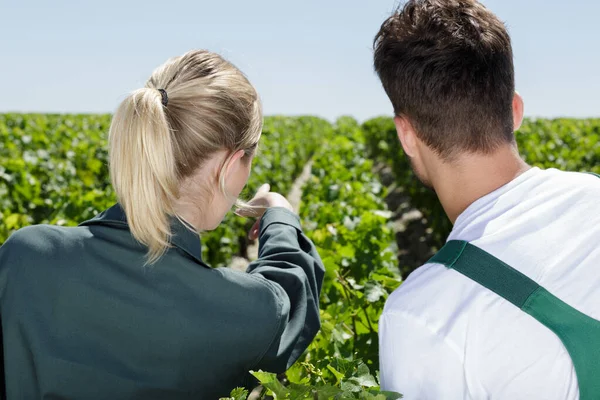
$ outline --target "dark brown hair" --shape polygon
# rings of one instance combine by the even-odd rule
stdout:
[[[495,15],[475,0],[410,0],[383,23],[374,41],[374,66],[391,101],[396,115],[406,117],[413,125],[420,139],[445,159],[450,159],[461,151],[489,153],[502,144],[514,142],[512,106],[514,91],[514,76],[513,57],[510,38],[504,25]]]

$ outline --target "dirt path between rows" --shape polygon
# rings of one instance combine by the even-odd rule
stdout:
[[[313,160],[311,159],[304,167],[302,172],[298,178],[295,181],[287,197],[293,208],[296,213],[299,213],[302,197],[302,191],[304,186],[310,177],[312,170]]]
[[[311,175],[313,160],[311,159],[304,167],[301,173],[294,182],[290,191],[286,197],[292,206],[295,212],[298,213],[300,209],[302,196],[302,191],[303,187],[310,177]],[[232,261],[231,267],[238,270],[245,271],[250,261],[258,259],[258,241],[252,241],[247,248],[247,258],[241,257],[234,257]]]
[[[422,265],[433,256],[439,247],[433,236],[433,232],[423,214],[411,204],[410,198],[403,188],[396,185],[393,173],[389,166],[380,163],[375,166],[374,171],[379,177],[382,184],[388,188],[388,194],[385,201],[392,214],[390,224],[394,232],[398,248],[397,252],[398,268],[404,281],[411,272]]]

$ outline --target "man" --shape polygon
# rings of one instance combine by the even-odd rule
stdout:
[[[389,298],[380,321],[381,380],[384,389],[403,393],[406,399],[580,399],[599,399],[600,395],[600,277],[600,179],[592,174],[533,168],[519,157],[514,135],[523,118],[523,100],[515,93],[513,59],[510,37],[501,21],[481,4],[473,0],[410,0],[383,24],[375,40],[375,68],[394,107],[397,134],[418,178],[435,191],[454,227],[443,250],[419,269]]]

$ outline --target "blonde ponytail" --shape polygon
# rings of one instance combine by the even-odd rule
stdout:
[[[176,195],[177,187],[170,127],[165,116],[160,91],[146,88],[135,91],[124,100],[115,113],[109,134],[110,150],[110,168],[112,183],[127,217],[131,232],[137,241],[149,247],[148,260],[152,264],[162,255],[169,244],[171,232],[168,216],[172,211],[169,207],[172,198]]]
[[[109,134],[111,180],[119,202],[124,209],[131,232],[135,239],[148,247],[147,262],[151,264],[157,261],[169,247],[172,234],[170,225],[171,217],[175,216],[174,201],[178,198],[181,181],[195,173],[211,155],[220,150],[235,151],[252,149],[256,147],[262,128],[262,111],[256,91],[240,71],[217,54],[201,50],[189,52],[180,57],[172,59],[154,71],[145,88],[134,91],[120,105],[114,115]],[[158,89],[164,89],[168,95],[168,104],[163,104],[163,93]],[[219,178],[219,186],[224,189],[223,179]]]

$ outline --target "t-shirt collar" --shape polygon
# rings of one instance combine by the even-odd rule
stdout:
[[[509,182],[493,191],[479,198],[472,203],[458,216],[454,224],[454,227],[462,226],[463,219],[475,212],[478,208],[507,192],[531,177],[533,175],[540,171],[540,167],[532,167]]]

